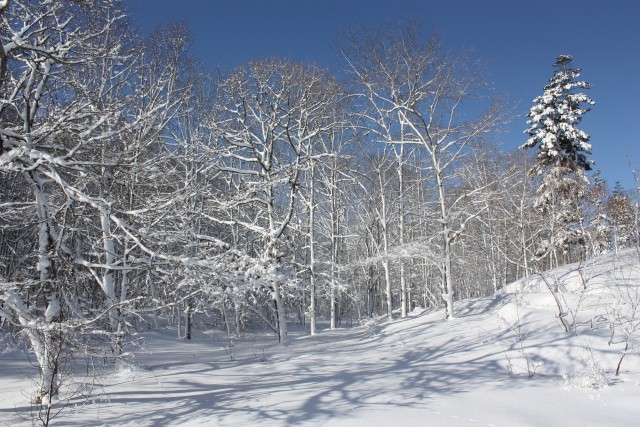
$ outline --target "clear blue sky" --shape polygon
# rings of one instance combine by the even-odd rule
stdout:
[[[448,49],[472,48],[476,58],[487,62],[489,76],[497,92],[507,94],[518,115],[500,138],[505,149],[512,150],[525,141],[526,113],[553,73],[552,63],[558,54],[573,54],[575,66],[583,69],[582,79],[594,84],[589,94],[597,103],[584,117],[581,128],[591,135],[592,156],[611,188],[618,179],[627,188],[634,186],[628,158],[637,169],[640,165],[640,3],[636,0],[536,0],[530,1],[502,0],[193,0],[124,0],[131,9],[134,21],[145,33],[158,24],[184,19],[194,32],[194,52],[205,64],[227,70],[253,59],[281,55],[296,61],[311,61],[323,67],[335,68],[338,59],[330,46],[336,34],[354,24],[379,24],[385,21],[398,22],[410,17],[423,21],[427,32],[435,28]]]

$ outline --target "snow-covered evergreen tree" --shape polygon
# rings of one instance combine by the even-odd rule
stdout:
[[[526,115],[531,118],[527,122],[530,126],[525,132],[531,136],[520,148],[531,148],[539,145],[538,161],[531,171],[535,173],[541,173],[548,167],[564,167],[579,174],[590,169],[593,161],[585,156],[591,153],[591,144],[589,144],[589,135],[576,127],[582,121],[582,115],[588,112],[590,108],[582,108],[582,104],[596,104],[593,100],[583,93],[575,93],[576,88],[588,89],[592,84],[582,81],[575,81],[582,74],[580,69],[571,68],[572,57],[568,55],[560,55],[553,66],[557,69],[549,84],[544,87],[544,94],[532,100],[535,104]]]
[[[588,134],[577,127],[585,113],[589,111],[583,104],[593,105],[594,101],[585,94],[575,89],[588,89],[591,85],[584,81],[577,81],[582,70],[571,67],[572,55],[561,55],[556,58],[554,66],[556,70],[549,83],[544,88],[544,93],[533,100],[534,104],[528,114],[530,127],[525,131],[531,137],[520,147],[524,149],[538,147],[537,161],[530,171],[532,175],[542,175],[542,182],[538,190],[536,205],[548,216],[549,222],[548,236],[537,253],[539,259],[556,252],[557,248],[566,252],[569,247],[584,240],[584,232],[580,219],[580,207],[581,192],[588,180],[586,173],[594,162],[586,156],[592,152]]]

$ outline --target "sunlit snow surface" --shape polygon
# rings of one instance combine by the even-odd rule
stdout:
[[[556,302],[539,275],[509,285],[497,296],[456,303],[457,319],[444,321],[442,310],[415,310],[409,318],[383,324],[352,329],[324,330],[313,338],[292,326],[291,339],[285,346],[278,346],[271,334],[253,334],[229,340],[222,331],[197,332],[192,343],[176,339],[176,330],[164,329],[143,334],[144,342],[127,367],[97,379],[92,386],[91,397],[75,397],[51,424],[63,426],[108,425],[165,426],[183,425],[258,426],[320,425],[333,426],[629,426],[640,423],[640,359],[637,352],[640,330],[631,335],[631,350],[623,360],[620,377],[613,375],[624,346],[624,327],[640,323],[640,312],[634,318],[628,308],[639,303],[640,257],[636,251],[626,251],[617,256],[607,255],[584,265],[580,275],[575,264],[545,274],[545,279],[556,288],[571,317],[576,316],[576,330],[566,334],[557,318]],[[33,387],[31,378],[38,372],[26,361],[25,352],[4,350],[0,355],[0,426],[32,425],[28,397]],[[617,327],[610,345],[612,323]]]

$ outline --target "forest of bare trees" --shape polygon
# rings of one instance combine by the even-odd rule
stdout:
[[[300,324],[312,335],[325,328],[350,327],[375,319],[403,317],[416,307],[446,307],[446,317],[456,317],[455,300],[491,295],[510,282],[549,268],[638,243],[638,194],[616,186],[612,192],[598,176],[570,179],[557,206],[571,199],[572,214],[557,222],[549,208],[538,203],[546,175],[530,172],[538,160],[531,150],[506,151],[500,148],[500,129],[513,112],[505,100],[490,93],[482,66],[469,52],[448,53],[436,36],[425,35],[417,23],[351,29],[340,36],[336,49],[343,66],[338,75],[317,66],[276,58],[259,59],[228,72],[208,72],[190,52],[190,30],[183,24],[170,24],[142,37],[130,25],[120,0],[38,2],[27,0],[1,1],[0,57],[0,329],[26,341],[35,354],[41,375],[35,400],[46,401],[58,392],[58,372],[69,357],[100,356],[118,363],[139,330],[164,325],[178,326],[178,336],[188,338],[193,328],[206,324],[236,334],[267,327],[281,343],[286,340],[288,324]],[[553,247],[551,225],[579,230],[579,237]]]

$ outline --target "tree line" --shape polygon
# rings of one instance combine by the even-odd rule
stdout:
[[[194,325],[212,325],[233,334],[268,327],[281,342],[287,339],[287,325],[300,322],[314,335],[325,320],[328,328],[358,324],[373,318],[405,316],[416,307],[445,307],[446,318],[455,317],[455,300],[491,295],[513,280],[556,266],[638,243],[638,197],[617,185],[611,193],[599,178],[588,179],[588,135],[576,127],[592,100],[574,90],[588,88],[566,54],[557,59],[555,75],[531,110],[528,147],[540,147],[537,157],[526,151],[508,152],[498,148],[499,130],[512,113],[505,100],[491,95],[482,66],[468,52],[450,53],[435,35],[425,36],[417,23],[352,28],[341,35],[335,49],[342,60],[341,78],[318,66],[276,58],[259,59],[227,72],[208,72],[189,51],[191,33],[184,23],[166,25],[143,37],[132,28],[120,0],[55,1],[10,0],[0,3],[0,311],[2,332],[25,336],[42,372],[35,400],[44,403],[58,393],[60,364],[71,355],[107,355],[117,361],[138,329],[170,324],[188,338]]]

